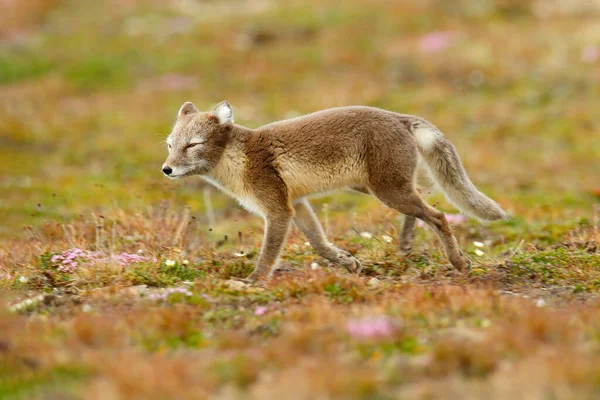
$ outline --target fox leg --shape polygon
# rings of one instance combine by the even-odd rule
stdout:
[[[403,223],[402,231],[400,235],[399,240],[398,252],[402,255],[407,255],[411,252],[414,245],[415,230],[416,222],[416,218],[412,216],[406,215],[405,216]],[[350,187],[351,190],[365,194],[372,194],[366,186],[357,186]]]
[[[433,230],[442,242],[446,254],[451,264],[460,271],[464,272],[468,272],[470,268],[470,261],[464,255],[460,249],[444,214],[425,203],[412,187],[389,188],[386,184],[386,187],[375,187],[371,188],[379,200],[390,207],[410,217],[418,218],[428,224]]]
[[[288,197],[287,190],[274,175],[264,174],[260,168],[260,173],[249,177],[250,181],[254,187],[261,188],[260,196],[256,196],[257,201],[264,217],[265,222],[264,237],[259,257],[254,271],[248,276],[246,280],[252,282],[268,280],[271,276],[274,269],[278,261],[290,227],[294,212]]]
[[[416,218],[409,215],[405,215],[401,233],[399,239],[399,243],[398,252],[402,255],[406,255],[410,254],[414,246],[416,222]],[[417,163],[416,174],[416,190],[420,196],[426,196],[430,194],[434,191],[434,184],[429,176],[426,168],[421,158],[419,158]]]
[[[290,209],[289,213],[274,215],[267,215],[265,218],[265,232],[260,254],[255,270],[246,279],[251,282],[261,281],[265,281],[269,279],[278,260],[284,243],[287,237],[292,218],[292,212]]]
[[[355,272],[359,273],[361,269],[361,265],[359,261],[346,251],[340,249],[328,242],[322,227],[312,209],[309,203],[305,198],[294,203],[295,215],[294,221],[298,227],[304,234],[311,245],[319,255],[328,260],[344,267],[350,272]]]
[[[406,255],[410,254],[414,245],[415,231],[416,220],[415,216],[405,215],[401,232],[400,237],[398,250],[401,255]]]

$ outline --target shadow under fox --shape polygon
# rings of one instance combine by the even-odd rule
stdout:
[[[425,203],[415,189],[418,172],[425,172],[433,184],[464,214],[482,220],[495,220],[505,218],[506,214],[495,202],[477,190],[468,177],[453,146],[435,126],[421,118],[364,106],[354,106],[329,109],[251,129],[234,123],[233,111],[228,101],[223,101],[211,112],[201,112],[189,101],[180,108],[175,126],[167,139],[169,154],[161,170],[171,179],[198,175],[238,200],[241,205],[265,219],[265,235],[256,269],[248,278],[251,282],[269,279],[277,262],[292,221],[298,226],[319,255],[354,272],[360,272],[360,263],[352,255],[329,242],[306,197],[313,194],[343,188],[349,188],[373,195],[383,203],[406,216],[400,239],[400,251],[406,253],[412,250],[416,217],[429,225],[441,240],[450,263],[460,271],[468,271],[470,263],[460,250],[444,214]]]

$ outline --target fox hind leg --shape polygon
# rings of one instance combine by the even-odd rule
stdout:
[[[457,269],[462,272],[467,272],[470,268],[470,261],[464,255],[460,249],[444,214],[425,203],[412,187],[391,188],[389,186],[381,188],[373,187],[371,188],[378,199],[383,203],[410,217],[417,218],[428,224],[433,230],[441,241],[443,245],[445,252],[451,264]],[[415,231],[410,226],[410,220],[408,225],[404,225],[409,231]]]
[[[411,253],[414,246],[416,223],[416,218],[406,214],[404,217],[402,228],[399,239],[398,253],[405,256]],[[418,159],[416,173],[416,191],[422,196],[426,196],[432,193],[435,189],[434,185],[421,158]]]
[[[402,230],[400,234],[399,242],[398,251],[400,255],[407,255],[411,253],[414,245],[415,233],[416,219],[414,216],[406,215],[405,214],[403,223]]]

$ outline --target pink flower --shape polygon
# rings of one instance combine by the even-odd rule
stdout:
[[[420,40],[420,47],[423,52],[428,53],[436,53],[443,50],[448,47],[451,41],[455,35],[453,32],[441,31],[432,32],[423,36]]]
[[[199,82],[197,77],[190,75],[171,74],[167,74],[151,80],[143,82],[140,86],[144,89],[154,89],[167,91],[174,90],[178,90],[194,88],[198,86]]]
[[[129,265],[143,262],[148,261],[150,261],[150,258],[133,253],[123,253],[116,256],[115,257],[115,261],[117,261],[121,266],[125,267]]]
[[[466,221],[467,219],[468,218],[461,214],[445,214],[446,219],[450,224],[459,225]],[[422,221],[418,219],[417,224],[418,227],[423,227],[427,225]]]
[[[396,326],[392,320],[385,316],[378,316],[376,317],[368,317],[349,321],[347,325],[347,331],[353,338],[362,340],[367,339],[372,339],[385,338],[393,335],[396,329]]]
[[[10,280],[12,279],[12,275],[9,273],[0,273],[0,280]]]
[[[188,297],[193,295],[193,293],[189,290],[188,289],[179,287],[180,288],[168,288],[163,290],[158,293],[153,293],[148,297],[152,300],[166,301],[168,297],[172,294],[176,294],[177,293],[182,294]]]
[[[216,300],[210,296],[206,294],[201,294],[201,297],[210,302],[214,302]]]
[[[81,265],[89,265],[95,262],[100,262],[107,263],[111,261],[115,261],[124,267],[137,263],[151,261],[157,262],[154,258],[147,257],[131,253],[122,253],[111,258],[110,256],[101,252],[94,252],[77,248],[73,248],[51,256],[50,261],[55,268],[59,271],[67,273],[73,272]]]
[[[586,63],[594,63],[600,59],[600,51],[598,47],[593,45],[589,45],[585,47],[584,47],[581,53],[581,60]]]
[[[254,314],[259,316],[265,314],[267,311],[268,310],[267,307],[261,306],[260,306],[255,309]]]
[[[445,214],[445,216],[448,222],[452,224],[460,224],[466,221],[467,218],[464,215],[460,214]]]

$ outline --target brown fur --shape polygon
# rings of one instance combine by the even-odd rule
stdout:
[[[453,147],[434,126],[420,118],[374,108],[357,106],[330,109],[252,129],[234,124],[231,106],[223,101],[211,113],[200,112],[190,103],[185,103],[180,110],[176,124],[168,140],[172,148],[163,168],[172,178],[198,174],[237,199],[246,208],[265,218],[265,237],[256,269],[248,279],[252,281],[268,279],[278,259],[292,220],[301,229],[318,254],[331,261],[342,265],[352,272],[360,271],[360,263],[351,255],[328,242],[305,196],[317,193],[349,187],[375,196],[383,203],[406,215],[400,241],[400,250],[407,253],[413,246],[415,218],[421,219],[431,227],[440,239],[452,265],[463,272],[471,265],[459,248],[444,214],[424,203],[415,188],[417,175],[424,170],[460,209],[482,219],[499,219],[505,214],[493,201],[477,191],[469,180]],[[200,143],[189,148],[190,143]]]

